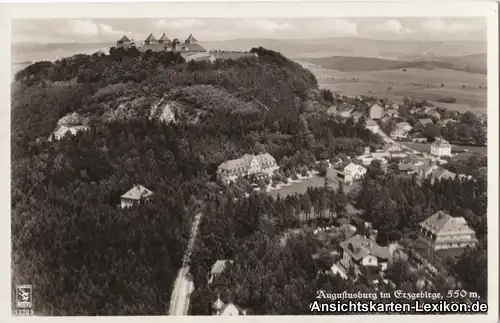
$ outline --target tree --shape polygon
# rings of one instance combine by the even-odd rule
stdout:
[[[432,123],[429,123],[424,126],[423,133],[427,138],[435,138],[440,136],[440,132],[439,128],[436,124]]]

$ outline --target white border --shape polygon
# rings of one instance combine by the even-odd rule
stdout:
[[[498,91],[499,87],[498,72],[498,8],[496,3],[432,2],[404,3],[391,1],[373,3],[317,2],[265,3],[261,2],[243,3],[239,2],[195,3],[126,3],[32,4],[0,5],[0,42],[7,49],[10,43],[9,19],[16,18],[103,18],[190,17],[347,17],[488,17],[488,132],[488,177],[488,284],[489,314],[484,316],[408,316],[402,317],[394,315],[340,316],[284,316],[238,317],[237,321],[254,322],[283,320],[283,322],[329,322],[333,320],[337,322],[412,322],[498,322],[498,316],[498,137]],[[2,257],[6,260],[1,263],[1,272],[4,283],[0,294],[1,318],[11,318],[10,289],[10,158],[1,158],[3,179],[1,187],[1,196],[5,212],[0,218],[3,242],[0,246]],[[5,49],[0,51],[0,99],[2,112],[0,116],[2,124],[0,131],[3,139],[0,144],[4,156],[10,156],[10,108],[10,94],[10,52]],[[158,317],[65,317],[51,318],[47,317],[15,318],[18,322],[35,321],[83,322],[87,321],[142,322],[196,322],[201,320],[213,322],[230,321],[236,319],[228,317]]]

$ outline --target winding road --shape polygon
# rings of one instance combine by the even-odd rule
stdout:
[[[189,274],[190,266],[189,266],[191,254],[202,217],[202,213],[198,213],[195,217],[192,225],[190,237],[183,259],[183,264],[176,278],[171,296],[170,304],[168,312],[168,315],[188,315],[189,309],[190,296],[194,289],[194,284]]]

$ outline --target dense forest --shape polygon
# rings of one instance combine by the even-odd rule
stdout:
[[[369,290],[368,285],[347,283],[325,273],[325,261],[310,261],[310,256],[319,245],[310,235],[281,239],[284,233],[304,224],[296,218],[303,213],[310,223],[334,221],[346,215],[349,201],[360,209],[369,208],[365,201],[373,201],[378,207],[364,215],[382,229],[382,237],[394,239],[393,232],[412,228],[417,220],[442,207],[463,215],[477,231],[484,247],[486,228],[486,181],[426,183],[423,191],[413,182],[379,178],[377,167],[370,167],[370,174],[357,192],[345,193],[342,187],[309,189],[305,195],[273,199],[265,194],[252,193],[248,199],[241,199],[242,193],[251,190],[245,182],[225,187],[216,181],[214,173],[220,163],[247,153],[267,152],[274,156],[282,168],[272,180],[279,180],[313,168],[317,160],[360,155],[366,146],[379,147],[382,139],[365,129],[365,119],[344,121],[326,115],[326,110],[341,100],[328,91],[319,90],[315,77],[307,70],[276,52],[260,48],[251,49],[259,58],[217,61],[213,64],[185,61],[175,53],[140,53],[134,48],[127,51],[111,48],[109,54],[77,55],[54,62],[38,62],[17,73],[12,89],[12,257],[13,285],[28,282],[33,285],[36,315],[164,315],[188,239],[193,215],[200,211],[204,213],[199,240],[195,246],[192,269],[197,288],[192,299],[192,314],[207,314],[216,291],[204,285],[211,266],[216,259],[235,259],[234,269],[219,284],[242,306],[257,314],[301,314],[318,290]],[[46,140],[62,118],[75,113],[90,129],[59,141]],[[128,210],[119,209],[120,196],[138,182],[155,193],[150,202]],[[483,291],[482,286],[462,269],[482,264],[485,248],[478,254],[466,255],[451,269],[472,290]],[[176,123],[159,122],[152,107],[161,101],[164,106],[175,107]],[[312,208],[330,216],[323,220],[308,219]]]
[[[220,198],[212,200],[207,206],[207,216],[202,225],[199,239],[193,254],[192,267],[196,289],[191,299],[191,315],[209,315],[212,304],[220,294],[255,314],[310,314],[308,305],[315,299],[317,290],[326,290],[332,293],[347,291],[376,292],[375,286],[359,281],[355,283],[326,274],[334,260],[328,256],[310,259],[312,255],[322,251],[321,242],[307,229],[301,234],[286,234],[291,229],[304,228],[304,223],[297,221],[297,213],[325,212],[331,216],[306,220],[310,224],[322,226],[350,222],[363,231],[363,221],[371,222],[373,227],[379,229],[378,241],[382,246],[391,241],[410,240],[415,239],[417,224],[439,210],[444,210],[455,216],[463,216],[476,232],[479,242],[479,248],[465,253],[454,262],[446,263],[448,275],[426,277],[433,283],[425,290],[446,294],[448,290],[458,288],[454,282],[459,281],[464,289],[478,293],[484,301],[487,297],[487,275],[486,176],[475,181],[445,180],[432,183],[428,180],[422,185],[414,179],[382,176],[381,170],[374,164],[369,169],[369,173],[356,189],[347,194],[340,187],[337,191],[329,187],[310,189],[303,195],[289,196],[274,200],[262,194],[251,195],[248,199],[238,200]],[[410,271],[407,261],[395,261],[390,263],[386,276],[400,289],[411,292],[418,291],[417,280],[427,275],[422,271]],[[210,284],[207,283],[212,264],[219,259],[230,259],[234,262]],[[365,211],[361,215],[361,219],[352,218],[345,209],[349,201]],[[326,251],[338,250],[338,244],[343,241],[340,236],[336,242],[329,241]]]
[[[331,157],[338,153],[356,155],[365,145],[378,143],[381,139],[360,128],[333,120],[324,121],[324,112],[333,99],[331,93],[317,90],[317,81],[311,73],[277,53],[262,48],[252,49],[259,54],[258,60],[218,61],[214,65],[184,62],[181,57],[171,53],[149,53],[139,56],[135,50],[125,51],[112,48],[109,54],[78,55],[53,62],[36,62],[18,73],[12,87],[12,265],[14,284],[30,282],[34,287],[37,315],[97,315],[116,314],[127,315],[164,314],[187,241],[192,217],[207,200],[219,195],[222,188],[214,180],[214,169],[223,161],[253,151],[267,151],[291,170],[307,166],[317,159]],[[181,122],[165,124],[149,119],[151,106],[166,95],[184,108],[180,113],[189,114],[191,110],[208,111],[199,122]],[[76,112],[89,126],[91,130],[57,141],[46,141],[60,119]],[[156,193],[151,203],[128,210],[119,210],[120,196],[138,182]]]

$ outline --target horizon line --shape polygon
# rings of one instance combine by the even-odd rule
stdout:
[[[385,39],[351,36],[334,36],[330,37],[299,38],[261,38],[257,37],[241,38],[233,38],[214,40],[198,40],[199,43],[208,42],[218,42],[254,40],[289,41],[323,40],[330,39],[351,39],[387,42],[427,42],[431,43],[442,42],[450,43],[465,42],[483,42],[487,43],[487,39],[482,40],[480,39],[461,39],[457,40],[435,39],[428,40],[422,39]],[[115,43],[118,39],[117,40],[97,41],[54,41],[48,42],[26,41],[12,41],[11,44],[38,44],[42,45],[61,44],[98,44]],[[128,37],[126,33],[124,35]]]

